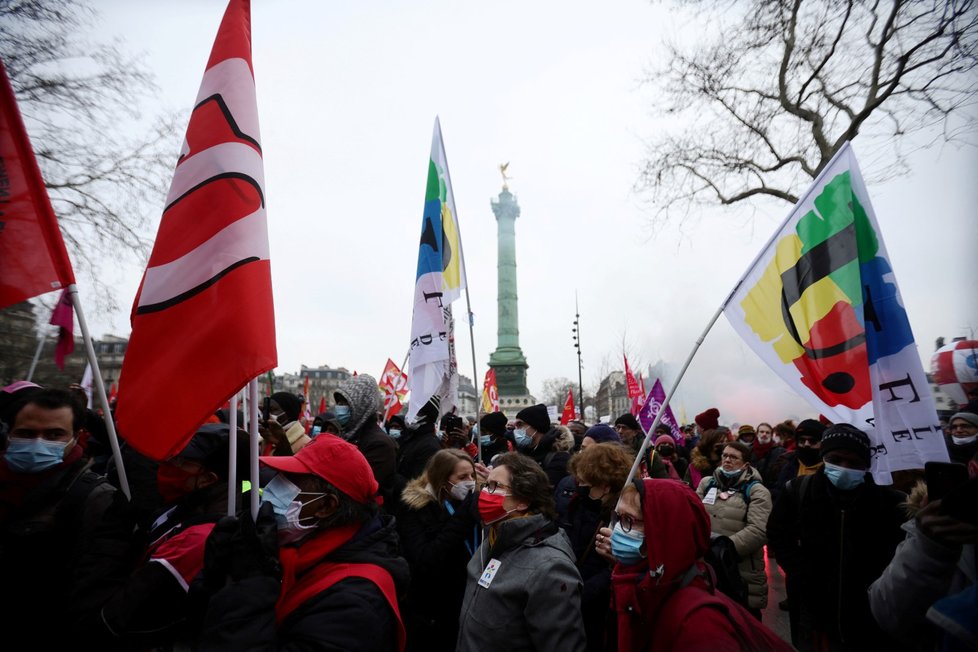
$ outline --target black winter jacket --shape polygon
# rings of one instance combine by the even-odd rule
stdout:
[[[359,578],[344,579],[308,600],[294,611],[276,628],[275,609],[280,587],[276,578],[258,576],[231,583],[219,591],[208,604],[200,650],[310,650],[359,652],[392,651],[397,649],[397,627],[396,618],[383,594],[371,581]],[[377,564],[391,573],[399,594],[404,592],[409,582],[409,573],[406,561],[397,555],[398,540],[392,518],[384,515],[365,525],[354,538],[326,558],[329,562]]]
[[[836,490],[820,468],[816,474],[792,479],[775,504],[767,524],[768,542],[794,588],[791,599],[800,601],[800,622],[823,632],[833,641],[846,644],[851,649],[886,649],[886,638],[876,625],[869,608],[867,590],[888,565],[904,534],[901,526],[906,517],[901,505],[906,497],[902,492],[876,485],[868,474],[863,485],[846,492]]]
[[[555,488],[560,481],[568,474],[567,465],[570,458],[570,453],[566,451],[555,451],[553,447],[560,433],[556,428],[551,428],[541,439],[537,446],[528,451],[527,455],[534,459],[544,470],[550,481],[551,488]]]
[[[478,524],[472,512],[476,494],[470,494],[466,500],[452,506],[453,514],[416,480],[409,484],[402,495],[397,525],[403,553],[410,566],[412,583],[404,607],[403,613],[408,633],[408,650],[453,651],[457,642],[459,616],[466,583],[466,567],[478,544]]]

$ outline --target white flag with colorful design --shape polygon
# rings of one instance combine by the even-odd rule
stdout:
[[[406,419],[412,422],[417,413],[433,395],[439,395],[441,414],[451,412],[457,401],[458,375],[454,344],[454,323],[450,304],[460,297],[466,283],[455,203],[439,121],[436,117],[429,162],[417,268],[409,358],[410,407]]]
[[[927,461],[949,459],[931,393],[870,200],[850,145],[846,143],[797,204],[768,246],[760,254],[726,303],[725,313],[731,324],[757,354],[817,411],[835,423],[849,423],[868,433],[872,444],[872,470],[879,483],[890,483],[892,471],[922,468]]]

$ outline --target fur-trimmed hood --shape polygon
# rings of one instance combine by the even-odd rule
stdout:
[[[692,465],[704,475],[708,475],[712,473],[718,465],[714,465],[708,458],[701,453],[698,447],[692,449],[690,456],[690,465]]]
[[[429,484],[422,478],[416,478],[408,483],[401,495],[401,502],[410,509],[415,510],[420,510],[433,503],[437,503],[437,497]]]
[[[927,484],[923,481],[918,481],[911,490],[903,506],[909,518],[914,518],[926,506],[928,498]]]

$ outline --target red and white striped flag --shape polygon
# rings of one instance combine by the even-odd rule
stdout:
[[[120,431],[134,448],[155,459],[165,459],[180,451],[193,435],[197,427],[251,379],[275,367],[277,361],[266,215],[263,164],[251,54],[250,0],[230,0],[208,62],[173,177],[155,244],[133,307],[132,332],[121,374],[116,414]],[[180,392],[180,409],[159,411],[160,399]],[[184,391],[188,377],[195,380],[195,391]]]

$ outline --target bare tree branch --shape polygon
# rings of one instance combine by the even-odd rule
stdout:
[[[765,196],[792,202],[848,139],[866,138],[888,152],[889,163],[869,172],[882,176],[906,172],[900,139],[912,134],[935,135],[935,141],[974,136],[978,97],[978,13],[975,0],[751,0],[742,4],[717,0],[678,0],[698,17],[696,46],[669,45],[669,59],[660,70],[649,71],[646,82],[656,87],[656,106],[676,128],[663,130],[651,141],[636,190],[647,194],[658,210],[655,220],[667,220],[674,208],[682,217],[693,204],[730,204]]]

